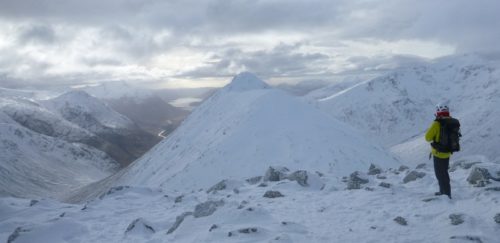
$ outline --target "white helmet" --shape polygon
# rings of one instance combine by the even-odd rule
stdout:
[[[436,106],[436,112],[449,112],[449,109],[447,105],[443,105],[439,104],[437,105]]]
[[[450,116],[450,114],[449,109],[447,105],[443,105],[439,104],[436,107],[436,111],[435,116],[438,117],[446,117]]]

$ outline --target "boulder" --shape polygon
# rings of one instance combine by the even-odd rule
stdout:
[[[251,177],[253,178],[246,179],[246,183],[247,182],[252,185],[254,185],[258,183],[262,180],[263,177],[261,176],[257,176],[255,177]]]
[[[498,224],[500,224],[500,213],[497,213],[494,217],[494,221]]]
[[[397,223],[401,225],[406,226],[407,224],[407,220],[404,218],[400,216],[397,217],[393,219],[396,223]]]
[[[489,180],[491,177],[491,176],[488,170],[485,168],[478,167],[474,167],[471,171],[467,179],[468,182],[473,185],[477,187],[483,187],[487,184],[489,184]]]
[[[407,184],[406,183],[417,180],[417,179],[422,178],[426,175],[424,172],[420,172],[413,170],[404,177],[403,182],[403,183]]]
[[[409,167],[404,165],[401,165],[398,170],[398,171],[402,172],[406,170],[409,170]]]
[[[300,171],[296,171],[285,177],[290,180],[295,181],[300,185],[306,187],[304,186],[308,186],[307,179],[308,181],[308,175],[307,171],[303,170],[298,170]]]
[[[456,169],[460,168],[465,169],[469,169],[473,166],[477,164],[479,164],[482,162],[468,162],[464,160],[460,160],[453,163],[450,167],[450,171],[452,172],[456,171]]]
[[[422,169],[426,167],[428,165],[426,163],[422,163],[418,165],[417,164],[416,169]]]
[[[264,178],[262,179],[265,181],[279,181],[285,179],[289,170],[288,168],[284,167],[269,167],[265,174]]]
[[[454,225],[459,225],[463,223],[464,221],[464,215],[462,214],[450,214],[449,217],[451,221],[451,224]]]
[[[379,167],[373,164],[371,164],[369,168],[368,175],[377,175],[382,173],[382,169]]]
[[[379,184],[379,186],[387,188],[390,188],[392,185],[390,183],[382,182]]]
[[[266,191],[264,195],[263,196],[263,197],[270,198],[284,197],[284,196],[281,192],[277,191]]]
[[[286,176],[286,179],[293,181],[296,181],[300,186],[312,188],[321,190],[325,186],[320,177],[320,176],[315,173],[310,173],[307,171],[303,170],[299,170],[292,173]]]
[[[202,203],[199,204],[195,206],[195,209],[193,213],[193,216],[196,218],[204,217],[212,215],[217,209],[217,208],[222,206],[224,205],[224,201],[222,200],[218,200],[220,201],[209,201]]]
[[[356,189],[360,189],[362,184],[367,184],[369,181],[367,177],[360,172],[358,171],[354,171],[349,177],[347,181],[347,189],[350,190]]]

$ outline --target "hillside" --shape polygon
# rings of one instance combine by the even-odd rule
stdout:
[[[423,139],[423,134],[433,120],[434,108],[436,104],[441,103],[448,104],[454,117],[460,119],[462,126],[462,136],[463,151],[457,156],[480,155],[485,155],[492,160],[500,157],[500,152],[493,147],[500,142],[500,133],[494,126],[500,122],[500,117],[491,112],[500,104],[500,73],[497,67],[474,56],[463,56],[459,58],[440,59],[426,65],[405,67],[385,75],[338,91],[332,92],[329,96],[317,99],[318,107],[333,116],[365,132],[368,137],[376,137],[379,143],[388,147],[394,147],[393,151],[407,161],[413,162],[420,161],[428,155],[428,146]]]
[[[129,167],[120,178],[118,183],[125,184],[183,189],[206,188],[224,178],[238,178],[250,176],[264,170],[269,166],[286,166],[292,169],[302,169],[327,171],[339,175],[344,175],[350,171],[367,167],[372,163],[385,167],[395,166],[399,164],[395,159],[387,155],[383,150],[368,143],[354,131],[344,124],[332,119],[313,107],[284,92],[272,88],[251,74],[243,73],[234,78],[231,83],[215,94],[195,110],[176,131]]]

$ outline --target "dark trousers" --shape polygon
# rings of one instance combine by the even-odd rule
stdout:
[[[450,180],[448,172],[449,164],[449,158],[444,159],[438,158],[434,156],[434,166],[435,174],[439,184],[440,192],[442,194],[448,195],[451,199],[451,193]]]

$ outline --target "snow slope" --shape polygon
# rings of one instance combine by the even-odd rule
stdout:
[[[392,151],[403,157],[404,161],[414,162],[420,161],[427,156],[429,148],[427,143],[422,138],[423,134],[433,121],[434,108],[437,103],[444,103],[449,105],[453,116],[461,120],[463,136],[462,141],[463,151],[457,155],[464,156],[477,154],[485,155],[494,160],[500,156],[500,151],[494,147],[500,143],[500,132],[494,125],[500,123],[500,117],[494,112],[500,104],[500,69],[474,56],[463,56],[438,60],[426,65],[405,67],[383,76],[334,92],[329,96],[317,99],[319,108],[335,117],[344,121],[375,138],[383,145],[390,147],[395,146]]]
[[[286,180],[250,183],[242,179],[229,182],[226,188],[219,187],[218,191],[175,191],[156,188],[134,187],[114,187],[99,198],[83,204],[65,204],[44,199],[35,201],[10,198],[0,198],[0,241],[17,243],[34,242],[215,242],[357,242],[361,243],[382,242],[392,243],[411,242],[441,243],[478,242],[498,242],[498,232],[500,225],[500,198],[498,194],[499,182],[493,181],[485,187],[473,187],[465,180],[474,167],[467,169],[459,167],[450,173],[454,199],[431,196],[437,186],[430,163],[415,172],[424,173],[424,177],[404,184],[403,179],[409,174],[409,170],[383,170],[377,175],[364,175],[368,182],[358,190],[345,190],[346,186],[336,175],[325,172],[319,179],[324,185],[323,190],[309,186],[302,186],[295,181]],[[485,161],[476,165],[489,169],[491,174],[500,174],[500,166]],[[284,197],[270,198],[262,197],[269,191],[279,191]],[[264,176],[264,170],[252,176]],[[474,159],[463,162],[481,162]],[[383,182],[387,188],[378,185]],[[399,216],[401,224],[395,221]]]
[[[368,167],[371,162],[386,167],[396,166],[399,162],[379,148],[368,143],[354,131],[344,124],[333,119],[311,106],[284,92],[271,88],[252,74],[242,73],[234,78],[232,82],[214,95],[195,110],[176,131],[129,167],[119,179],[117,184],[124,184],[148,186],[159,186],[167,188],[186,189],[206,188],[224,178],[239,178],[251,176],[260,172],[272,165],[286,166],[292,169],[322,170],[339,175],[343,175],[352,170]]]
[[[50,197],[59,198],[67,192],[110,175],[117,170],[118,164],[104,153],[94,148],[81,144],[69,143],[61,139],[51,137],[31,131],[15,123],[6,123],[2,121],[0,125],[0,196],[33,197]]]

